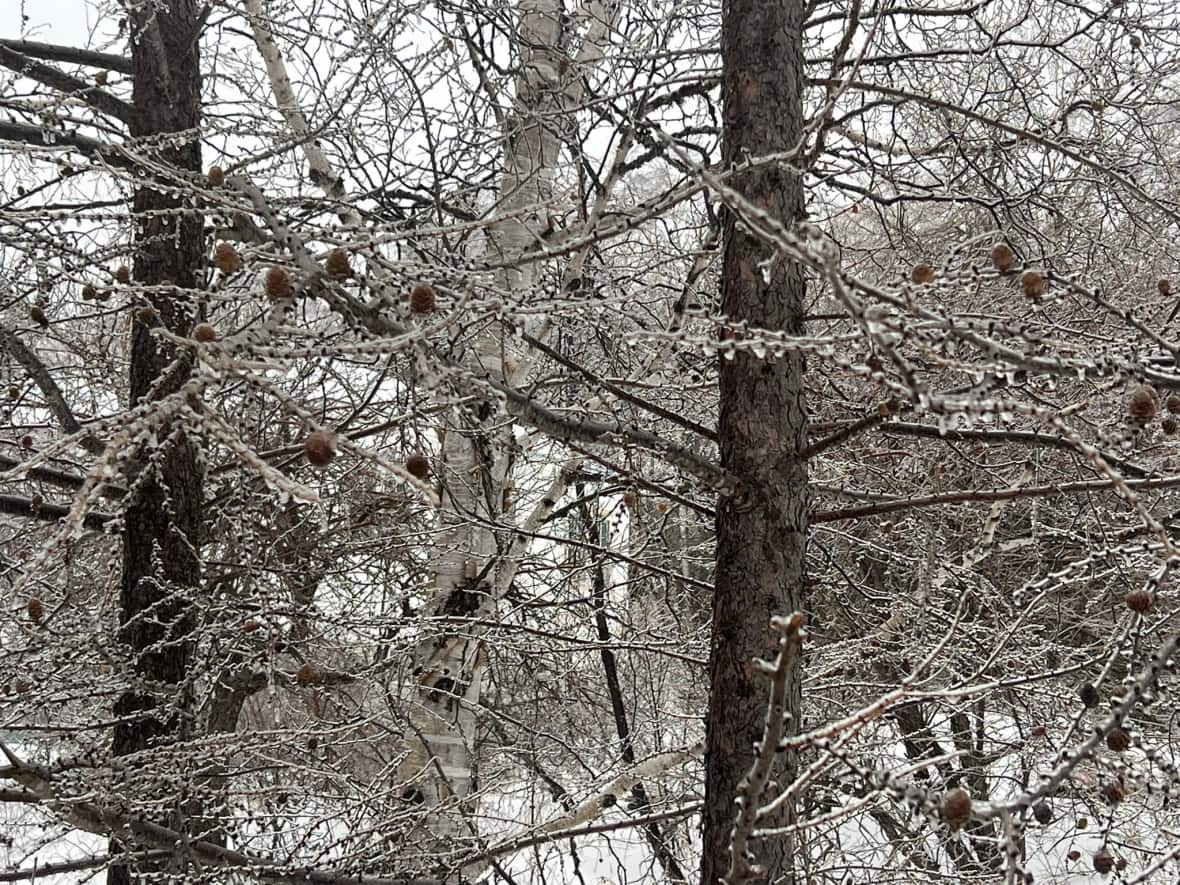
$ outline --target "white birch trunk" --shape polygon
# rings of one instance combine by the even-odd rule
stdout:
[[[565,133],[555,127],[574,125],[567,112],[580,97],[582,76],[602,55],[601,45],[612,28],[618,4],[592,4],[586,14],[592,17],[578,58],[569,61],[564,48],[563,4],[558,0],[521,0],[518,27],[520,64],[512,110],[504,116],[504,163],[494,221],[488,232],[489,256],[498,260],[534,250],[549,225],[549,202]],[[473,414],[470,408],[453,410],[444,436],[441,522],[447,527],[432,575],[435,596],[427,611],[428,618],[493,617],[499,595],[509,585],[518,554],[509,531],[499,544],[492,526],[510,520],[507,494],[512,425],[503,413]],[[412,706],[407,754],[399,770],[402,781],[415,783],[409,794],[431,806],[468,798],[474,786],[474,709],[479,699],[484,660],[477,628],[444,624],[434,631],[428,621],[414,661],[417,695]],[[469,369],[513,382],[529,372],[500,329],[483,333],[464,358]],[[509,302],[527,297],[537,282],[541,267],[535,261],[506,267],[496,281]],[[537,523],[564,489],[567,474],[564,470],[529,523]],[[440,814],[431,826],[435,836],[459,835],[457,816]]]
[[[453,623],[453,619],[492,617],[498,599],[510,583],[523,551],[518,532],[508,532],[499,545],[493,526],[508,521],[509,448],[513,438],[511,420],[488,404],[454,409],[449,416],[442,449],[441,544],[432,573],[433,594],[426,607],[425,630],[412,662],[415,684],[399,780],[407,786],[404,796],[436,811],[429,829],[440,840],[460,834],[459,816],[445,810],[451,800],[468,799],[474,786],[474,708],[478,702],[484,660],[477,627]],[[531,251],[549,226],[552,186],[564,141],[575,131],[570,111],[582,99],[583,79],[600,60],[621,8],[619,0],[593,0],[567,18],[561,0],[519,0],[518,69],[513,107],[504,117],[503,167],[494,221],[489,228],[488,255],[498,259]],[[346,227],[359,225],[359,216],[348,206],[344,181],[320,149],[297,102],[283,60],[267,24],[263,0],[246,0],[246,7],[279,110],[302,145],[314,182],[345,207],[339,214]],[[527,376],[528,368],[509,351],[502,329],[481,334],[464,357],[467,369],[511,381]],[[508,266],[499,275],[496,283],[510,302],[527,296],[536,284],[541,267],[534,262]],[[521,530],[535,530],[563,492],[571,469],[563,469]],[[569,59],[565,43],[579,26],[584,32],[576,57]]]

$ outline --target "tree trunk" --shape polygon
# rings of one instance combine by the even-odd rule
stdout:
[[[446,528],[431,576],[435,594],[429,612],[432,616],[490,618],[495,613],[498,561],[503,552],[490,525],[511,520],[506,490],[510,478],[511,426],[489,403],[452,411],[443,443],[443,489],[440,522]],[[549,197],[562,145],[554,128],[562,113],[564,88],[571,77],[563,69],[564,20],[560,0],[526,0],[519,4],[518,38],[521,63],[515,82],[515,112],[506,117],[504,164],[497,210],[503,217],[489,231],[489,253],[495,257],[516,255],[537,245],[548,221],[542,205]],[[472,627],[458,626],[424,638],[416,651],[414,667],[418,685],[410,717],[413,735],[398,773],[403,781],[415,781],[404,797],[433,806],[470,794],[474,783],[474,706],[479,699],[484,663],[480,640]],[[483,332],[464,354],[465,365],[475,373],[510,381],[522,372],[514,346],[495,329]],[[506,291],[526,292],[538,282],[540,267],[536,262],[523,262],[500,271],[496,283]],[[456,833],[455,821],[438,818],[431,825],[433,836],[451,840]]]
[[[135,452],[130,471],[135,494],[125,514],[119,636],[133,657],[133,686],[117,701],[113,746],[114,755],[132,754],[184,736],[187,731],[188,670],[193,622],[192,595],[199,583],[199,547],[202,474],[194,441],[165,418],[156,428],[155,439]],[[200,150],[195,131],[200,119],[199,12],[198,0],[170,0],[129,10],[136,115],[131,134],[140,138],[187,130],[189,134],[161,141],[156,158],[174,169],[200,172]],[[141,286],[173,284],[187,291],[197,287],[204,256],[202,218],[180,191],[161,186],[162,182],[140,185],[134,196],[135,232],[134,281]],[[170,373],[167,383],[153,388],[164,370],[177,358],[176,348],[151,335],[147,326],[135,321],[131,333],[129,404],[172,394],[189,375],[188,366]],[[193,322],[191,300],[166,290],[151,296],[162,326],[178,334],[187,334]],[[124,885],[150,870],[113,866],[108,875],[109,885]]]
[[[804,360],[798,352],[777,360],[740,351],[732,360],[721,359],[719,432],[722,466],[742,482],[738,493],[720,498],[716,511],[717,543],[706,753],[706,780],[703,825],[702,884],[713,885],[727,872],[737,785],[750,769],[765,720],[769,685],[748,663],[774,650],[768,619],[803,607],[808,494],[806,464],[799,456],[807,435],[802,383]],[[746,158],[795,148],[802,131],[802,0],[724,0],[722,29],[724,121],[723,168],[740,167]],[[728,211],[724,225],[722,311],[733,321],[799,336],[804,330],[804,281],[799,265],[773,256],[773,248],[750,236]],[[779,165],[738,173],[733,186],[755,205],[788,226],[802,216],[804,201],[802,176]],[[789,839],[755,843],[755,862],[766,868],[769,882],[794,882],[793,846]],[[800,685],[797,659],[788,689],[789,735],[798,729]],[[791,781],[795,761],[784,758],[779,783]]]

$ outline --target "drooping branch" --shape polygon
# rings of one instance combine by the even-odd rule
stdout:
[[[0,344],[25,370],[41,392],[58,422],[67,433],[72,435],[84,433],[84,428],[74,415],[61,390],[47,367],[20,339],[15,333],[0,325]],[[84,446],[93,454],[101,454],[105,448],[102,443],[87,434],[82,437]]]

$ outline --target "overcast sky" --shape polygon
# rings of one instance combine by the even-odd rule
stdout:
[[[25,38],[47,42],[80,46],[87,45],[97,17],[96,12],[86,0],[0,0],[0,38],[13,39]],[[28,15],[28,20],[22,29],[22,15]]]

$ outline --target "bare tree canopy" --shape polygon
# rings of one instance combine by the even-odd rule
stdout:
[[[49,0],[19,8],[0,51],[0,882],[628,883],[1167,882],[1180,876],[1176,751],[1180,440],[1178,124],[1180,28],[1172,3],[890,2],[547,0],[370,3],[365,0]],[[39,17],[63,7],[87,24],[68,35]]]

